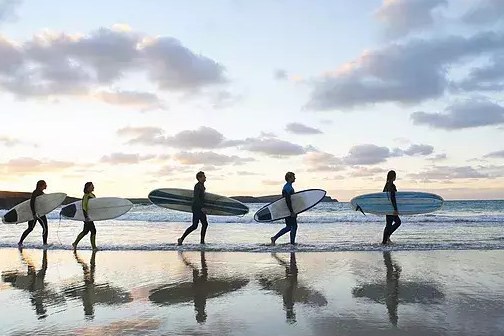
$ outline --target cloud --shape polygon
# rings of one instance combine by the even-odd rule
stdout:
[[[174,155],[173,158],[180,163],[186,165],[201,165],[201,164],[217,166],[232,165],[240,165],[248,162],[255,161],[251,158],[244,158],[233,155],[229,156],[212,152],[181,152]]]
[[[13,159],[3,164],[0,164],[0,169],[7,173],[19,175],[23,175],[33,173],[47,173],[55,171],[59,171],[75,166],[75,164],[70,162],[50,160],[42,161],[25,157]]]
[[[395,157],[412,156],[426,156],[432,154],[434,150],[433,146],[422,144],[412,144],[406,149],[395,148],[391,150],[387,147],[378,146],[373,144],[363,144],[359,145],[356,145],[351,148],[347,156],[342,159],[345,164],[354,165],[372,165],[384,162],[389,158]]]
[[[112,154],[104,156],[101,158],[100,162],[114,165],[123,164],[135,164],[145,160],[150,160],[156,157],[154,156],[156,155],[146,155],[142,156],[138,154],[116,153],[112,153]]]
[[[343,160],[330,153],[317,151],[307,153],[304,157],[304,161],[309,167],[309,171],[323,172],[334,171],[339,171],[344,169]]]
[[[502,151],[497,151],[489,153],[483,156],[486,158],[504,158],[504,150],[500,150]]]
[[[0,24],[3,22],[10,20],[14,18],[15,18],[15,13],[18,7],[22,4],[22,0],[1,0],[0,3]]]
[[[448,5],[448,0],[384,0],[383,4],[377,11],[375,15],[385,26],[386,35],[393,38],[404,36],[414,31],[424,29],[430,27],[433,23],[433,10],[439,7]]]
[[[449,181],[455,179],[463,179],[486,178],[490,178],[490,175],[481,171],[476,170],[474,167],[468,166],[453,167],[449,166],[435,166],[422,172],[414,174],[408,174],[408,179],[409,178],[424,182],[437,181]]]
[[[306,148],[296,144],[286,141],[275,138],[265,137],[260,137],[258,138],[249,138],[245,139],[240,147],[240,149],[263,154],[274,157],[291,156],[301,155],[307,152]]]
[[[7,147],[13,147],[19,145],[23,144],[22,143],[20,140],[6,136],[0,136],[0,144],[2,144]]]
[[[404,150],[400,149],[396,149],[393,151],[393,155],[398,156],[406,155],[409,156],[416,156],[414,155],[426,156],[432,154],[434,150],[433,146],[429,145],[419,144],[411,144],[410,147]]]
[[[469,24],[478,25],[482,25],[491,24],[495,23],[504,19],[504,2],[501,0],[482,0],[475,2],[475,4],[468,12],[463,15],[463,21]]]
[[[416,125],[426,125],[435,128],[451,130],[480,127],[485,126],[504,124],[504,107],[488,101],[468,101],[453,105],[447,108],[444,113],[436,113],[416,112],[411,114],[411,118]]]
[[[370,177],[374,176],[378,174],[384,174],[389,170],[385,169],[376,167],[371,168],[363,167],[358,167],[358,166],[352,171],[351,176],[354,177]]]
[[[280,69],[276,69],[274,73],[274,78],[277,80],[284,80],[288,79],[288,74],[286,70]]]
[[[503,33],[485,32],[469,37],[452,36],[428,40],[422,39],[412,39],[402,44],[394,43],[382,48],[364,52],[360,57],[350,63],[344,65],[337,71],[326,75],[314,81],[312,94],[307,104],[307,108],[315,110],[327,110],[349,108],[362,105],[379,103],[392,102],[407,104],[419,103],[426,100],[441,97],[451,86],[448,69],[452,66],[486,53],[498,52],[504,50],[504,37]]]
[[[218,109],[222,109],[230,107],[236,104],[242,100],[242,96],[238,95],[236,95],[228,91],[218,91],[212,98],[213,103],[213,108]]]
[[[351,165],[370,165],[385,162],[391,155],[389,148],[377,146],[372,144],[355,145],[350,149],[349,154],[344,158],[344,162]]]
[[[444,153],[442,154],[438,154],[430,158],[427,159],[434,162],[438,161],[442,161],[447,159],[447,155]]]
[[[178,133],[173,136],[165,136],[164,132],[161,128],[153,127],[127,127],[116,131],[119,136],[130,137],[129,144],[154,145],[163,145],[181,149],[202,148],[207,149],[231,147],[240,144],[241,141],[225,139],[223,134],[212,128],[203,126],[196,130],[185,130]]]
[[[153,37],[116,26],[111,29],[103,27],[88,34],[69,34],[46,31],[36,35],[30,40],[15,44],[6,42],[5,38],[0,39],[0,87],[20,97],[25,98],[55,95],[87,95],[96,87],[117,83],[127,75],[142,73],[160,89],[175,92],[194,92],[207,87],[226,82],[224,67],[217,62],[205,56],[196,54],[184,46],[177,39],[170,37]]]
[[[165,105],[156,94],[146,92],[132,91],[123,91],[119,90],[117,91],[100,91],[95,94],[96,99],[100,100],[106,103],[114,105],[125,106],[142,109],[140,110],[144,111],[159,109],[165,109]]]
[[[286,127],[286,131],[295,134],[303,135],[308,134],[322,134],[323,132],[316,128],[310,127],[300,123],[288,123]]]
[[[504,87],[504,55],[499,54],[491,57],[489,63],[482,66],[472,68],[466,79],[452,85],[455,90],[472,91],[501,91]]]

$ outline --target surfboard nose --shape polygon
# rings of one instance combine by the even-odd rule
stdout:
[[[62,208],[60,212],[60,216],[68,217],[70,218],[74,217],[77,211],[77,208],[75,204],[71,204]]]
[[[272,219],[272,215],[269,209],[268,208],[264,208],[256,212],[256,213],[254,216],[256,221],[268,221]]]

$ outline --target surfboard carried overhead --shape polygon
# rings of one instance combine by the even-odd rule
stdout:
[[[442,206],[444,202],[443,198],[436,194],[421,192],[397,192],[396,195],[397,206],[399,215],[406,215],[423,214],[433,212],[439,210]],[[366,194],[355,197],[350,201],[351,205],[354,210],[359,210],[365,213],[369,213],[379,215],[392,215],[394,211],[390,198],[390,194],[386,192],[379,192],[377,193]]]
[[[295,214],[301,213],[313,207],[321,201],[326,194],[326,191],[319,189],[308,189],[292,194],[291,197],[292,207]],[[291,215],[286,203],[285,196],[279,199],[266,205],[257,211],[254,216],[254,219],[259,222],[269,222],[285,218]]]
[[[162,188],[151,191],[148,196],[149,200],[154,204],[166,208],[186,212],[192,212],[193,190],[174,188]],[[244,204],[234,199],[219,195],[205,192],[205,198],[204,207],[207,211],[207,215],[236,216],[245,215],[250,209]]]
[[[88,204],[89,208],[88,215],[91,221],[96,221],[112,219],[116,218],[128,212],[132,208],[133,204],[128,199],[113,197],[99,197],[90,199]],[[61,209],[60,214],[62,216],[69,219],[79,221],[84,221],[85,219],[82,207],[82,200],[69,204]]]
[[[46,215],[55,209],[62,204],[68,194],[62,193],[50,193],[38,196],[35,201],[35,207],[36,213],[40,216]],[[33,215],[30,206],[30,200],[26,200],[9,210],[2,218],[2,222],[6,224],[13,224],[25,222],[29,221],[33,219]]]

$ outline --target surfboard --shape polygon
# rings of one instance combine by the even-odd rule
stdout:
[[[299,214],[313,207],[321,201],[326,194],[326,191],[319,189],[308,189],[292,194],[291,197],[292,207],[295,214]],[[285,196],[279,199],[264,206],[255,213],[254,218],[257,222],[269,222],[285,218],[291,215],[286,203]]]
[[[67,195],[64,193],[51,193],[38,196],[35,201],[35,207],[36,213],[40,216],[46,215],[55,209],[62,204],[65,199]],[[6,212],[2,218],[2,222],[6,224],[14,224],[19,223],[26,222],[33,219],[33,217],[30,206],[30,200],[27,200],[15,206],[7,212]]]
[[[89,209],[88,213],[90,220],[95,221],[114,219],[128,212],[132,208],[133,204],[127,199],[114,197],[100,197],[98,198],[93,198],[89,200]],[[80,200],[63,207],[60,212],[60,215],[71,220],[82,221],[86,220],[82,209],[82,200]]]
[[[149,200],[154,204],[158,206],[174,210],[186,212],[192,212],[193,190],[173,188],[164,188],[151,191],[148,196]],[[204,207],[207,211],[207,215],[236,216],[248,214],[249,209],[246,205],[234,199],[219,195],[205,192],[205,198]]]
[[[443,198],[435,194],[422,192],[397,192],[396,195],[397,206],[399,215],[409,215],[430,213],[440,209],[444,202]],[[390,194],[386,192],[381,192],[375,193],[361,195],[354,198],[349,202],[354,210],[359,210],[365,213],[369,213],[379,215],[392,215],[394,211],[390,198]]]

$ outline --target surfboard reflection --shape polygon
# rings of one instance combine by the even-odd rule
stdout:
[[[38,319],[43,319],[47,317],[47,306],[57,306],[65,304],[65,297],[54,290],[45,282],[45,278],[48,266],[47,250],[44,250],[42,256],[42,264],[40,270],[36,271],[34,263],[23,249],[19,249],[21,260],[27,267],[27,273],[25,274],[17,270],[5,271],[2,272],[2,280],[7,283],[9,283],[15,288],[30,292],[30,301],[37,315]]]
[[[152,302],[161,305],[169,305],[193,301],[196,314],[195,318],[198,323],[203,323],[207,320],[206,305],[207,299],[218,297],[238,290],[248,284],[249,279],[225,278],[219,278],[209,277],[208,267],[206,261],[205,252],[201,250],[200,259],[201,268],[199,268],[195,265],[185,256],[183,252],[178,253],[184,265],[192,271],[192,282],[172,283],[164,285],[151,291],[149,298]]]
[[[377,283],[364,284],[354,288],[352,292],[353,296],[357,298],[365,298],[381,304],[385,304],[387,308],[390,323],[397,327],[398,319],[398,307],[400,303],[440,304],[444,298],[444,294],[439,290],[435,284],[426,282],[414,282],[408,281],[400,282],[401,267],[392,259],[390,251],[384,251],[383,254],[384,263],[386,268],[386,279],[385,283],[381,282]]]
[[[276,253],[273,253],[272,256],[279,264],[285,267],[285,278],[267,276],[263,275],[259,276],[258,282],[264,290],[272,291],[282,296],[284,309],[286,313],[286,319],[288,323],[296,323],[296,314],[294,308],[295,303],[304,304],[314,306],[325,306],[327,301],[323,294],[311,288],[299,284],[298,279],[298,268],[295,253],[290,253],[290,260],[288,262],[278,257]]]
[[[64,292],[67,297],[74,299],[81,299],[83,305],[85,318],[92,319],[94,318],[94,308],[95,304],[102,305],[119,305],[133,301],[130,293],[118,287],[111,286],[109,283],[95,284],[95,275],[96,265],[95,261],[97,252],[93,251],[90,260],[89,265],[82,259],[76,251],[74,251],[74,256],[77,262],[82,266],[83,272],[83,284],[75,284],[65,287]]]

